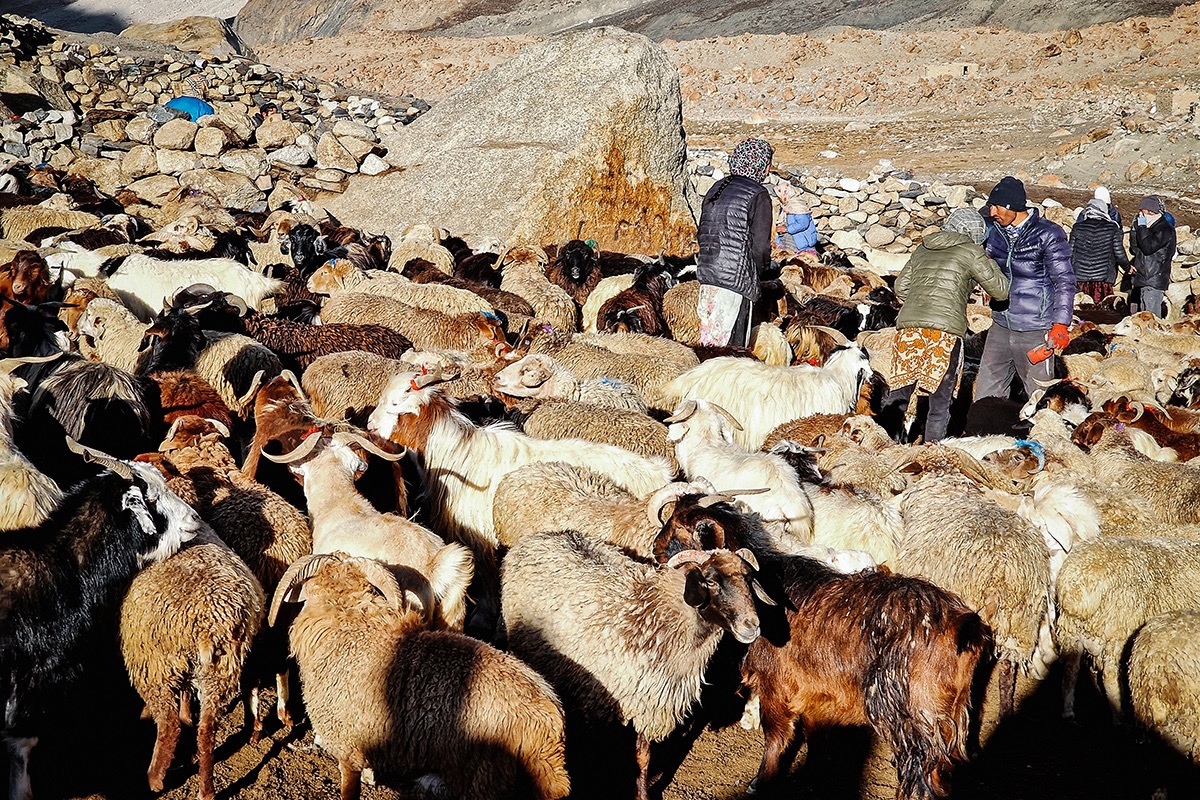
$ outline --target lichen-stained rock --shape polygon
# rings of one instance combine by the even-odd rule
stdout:
[[[176,46],[181,50],[197,52],[211,58],[241,54],[243,48],[232,30],[223,20],[206,16],[191,16],[166,22],[134,25],[122,31],[121,36],[167,43]]]
[[[368,230],[400,230],[418,221],[439,225],[468,236],[548,242],[580,235],[594,239],[604,248],[631,252],[686,251],[694,240],[697,199],[687,179],[678,74],[661,47],[644,37],[606,26],[565,34],[526,49],[519,56],[475,79],[408,127],[381,137],[395,171],[378,178],[351,177],[346,193],[328,203],[329,210],[340,218],[357,219]]]

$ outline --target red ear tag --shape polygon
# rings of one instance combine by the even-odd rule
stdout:
[[[415,378],[410,379],[410,389],[413,391],[420,391],[421,387],[418,386],[415,381]]]

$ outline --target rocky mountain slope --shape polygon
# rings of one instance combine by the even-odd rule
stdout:
[[[546,35],[591,25],[614,25],[658,39],[698,39],[745,34],[794,34],[847,25],[868,29],[937,30],[983,25],[1029,31],[1064,29],[1120,20],[1137,15],[1166,16],[1183,0],[1091,0],[1085,3],[1047,4],[1038,0],[1012,0],[1002,3],[985,0],[852,0],[834,3],[823,0],[752,0],[718,5],[704,0],[499,0],[490,4],[472,0],[320,0],[249,0],[238,16],[236,27],[239,36],[251,44],[284,44],[307,38],[370,31],[435,32],[458,36]]]

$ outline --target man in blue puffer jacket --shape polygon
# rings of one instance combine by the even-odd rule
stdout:
[[[1008,398],[1013,375],[1020,377],[1029,396],[1039,387],[1034,380],[1047,381],[1051,379],[1053,360],[1048,358],[1033,364],[1028,352],[1045,344],[1056,351],[1065,348],[1070,342],[1068,326],[1072,319],[1076,281],[1071,261],[1071,246],[1062,227],[1040,216],[1036,209],[1027,207],[1025,187],[1020,181],[1012,176],[1004,178],[994,187],[987,200],[992,221],[984,245],[987,255],[994,260],[1011,283],[1008,304],[993,304],[993,326],[989,330],[975,385],[974,399],[995,396]]]

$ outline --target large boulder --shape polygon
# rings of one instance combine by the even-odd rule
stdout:
[[[221,19],[205,16],[192,16],[161,23],[149,23],[134,25],[123,30],[121,36],[171,44],[181,50],[197,52],[209,58],[224,57],[241,54],[243,47],[228,24]]]
[[[414,223],[432,223],[475,240],[489,238],[556,243],[573,237],[593,238],[604,248],[632,252],[687,251],[694,246],[697,200],[685,173],[686,157],[678,73],[661,47],[645,37],[606,26],[569,33],[529,47],[512,60],[480,76],[407,127],[382,135],[388,162],[398,169],[380,177],[352,176],[345,194],[325,202],[330,212],[365,229],[399,231]]]

